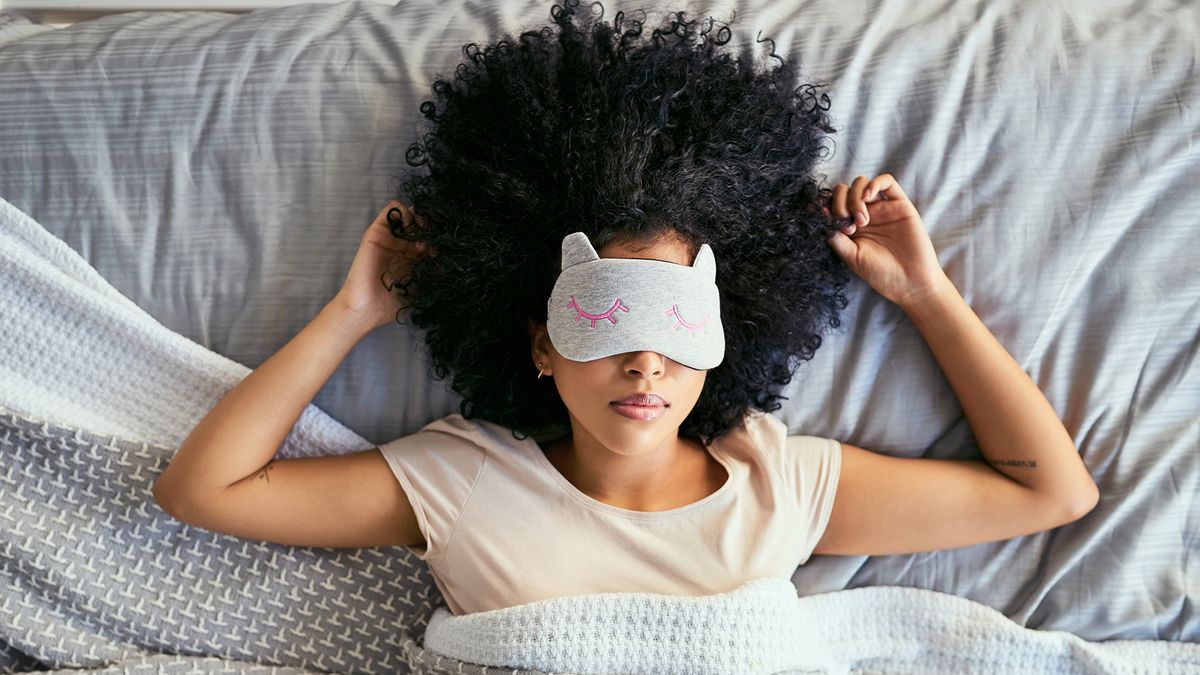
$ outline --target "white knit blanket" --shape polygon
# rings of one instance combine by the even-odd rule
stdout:
[[[0,405],[24,415],[167,448],[176,448],[229,388],[247,376],[250,369],[167,328],[108,283],[80,254],[10,203],[0,197],[0,342]],[[310,403],[278,452],[283,457],[341,453],[369,448],[370,443]]]
[[[1024,675],[1035,673],[1200,673],[1200,644],[1145,640],[1089,642],[1067,632],[1026,629],[996,610],[975,601],[931,590],[888,586],[858,588],[800,597],[790,580],[763,577],[725,593],[694,597],[646,593],[601,593],[548,599],[503,609],[456,616],[441,607],[433,614],[425,634],[425,648],[469,663],[550,672],[656,674],[858,673],[923,674],[1008,673]]]

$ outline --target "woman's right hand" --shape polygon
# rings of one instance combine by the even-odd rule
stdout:
[[[395,287],[396,281],[409,281],[414,264],[426,255],[438,255],[423,242],[415,242],[392,236],[388,217],[389,212],[396,208],[406,231],[423,228],[427,222],[399,200],[391,200],[365,231],[343,286],[333,300],[360,319],[371,330],[395,321],[398,312],[411,304],[411,297]]]

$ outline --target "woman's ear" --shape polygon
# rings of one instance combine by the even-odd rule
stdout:
[[[530,319],[528,322],[528,329],[531,341],[531,352],[535,363],[549,363],[549,356],[550,344],[545,324]]]

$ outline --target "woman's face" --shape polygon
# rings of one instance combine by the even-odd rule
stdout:
[[[627,352],[585,362],[572,361],[559,354],[550,340],[544,324],[531,324],[532,352],[535,369],[539,363],[545,376],[552,376],[559,394],[569,411],[574,435],[578,438],[582,429],[605,446],[616,452],[636,454],[649,450],[678,435],[678,429],[698,400],[706,379],[708,370],[695,370],[653,351]],[[614,242],[596,252],[603,258],[640,258],[661,260],[689,266],[693,263],[684,244],[679,240],[669,239],[647,246],[637,246],[637,252],[627,245]],[[669,404],[658,418],[649,421],[631,419],[618,413],[612,402],[634,393],[656,393]]]

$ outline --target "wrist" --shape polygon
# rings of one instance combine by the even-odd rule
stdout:
[[[915,320],[933,313],[938,313],[946,301],[960,296],[952,281],[943,273],[936,282],[924,289],[913,293],[901,302],[897,303],[909,316]]]
[[[322,309],[320,313],[328,322],[347,337],[356,340],[361,339],[378,327],[372,319],[353,309],[343,302],[340,293],[327,303]]]

